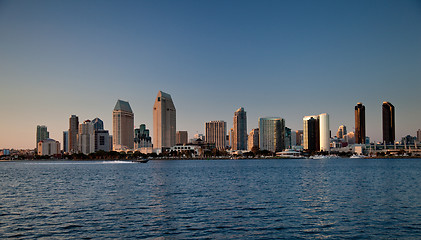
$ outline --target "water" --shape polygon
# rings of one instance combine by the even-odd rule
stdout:
[[[0,238],[26,239],[41,238],[47,239],[132,238],[185,239],[388,239],[404,238],[409,239],[419,239],[421,235],[421,163],[419,159],[329,159],[325,160],[279,160],[151,161],[145,164],[118,161],[112,162],[0,162]]]

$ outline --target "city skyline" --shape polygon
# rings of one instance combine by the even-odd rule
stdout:
[[[81,121],[98,117],[104,121],[105,129],[112,129],[112,108],[118,98],[130,102],[136,117],[134,125],[153,126],[152,108],[157,90],[171,93],[177,104],[177,130],[187,130],[190,136],[200,133],[204,135],[204,123],[213,119],[222,119],[227,122],[227,130],[232,128],[232,113],[241,106],[247,110],[247,129],[258,128],[258,118],[266,116],[283,116],[286,126],[294,130],[302,130],[302,116],[325,112],[329,113],[331,131],[344,124],[349,132],[354,132],[354,105],[359,102],[364,102],[366,119],[366,134],[373,142],[382,141],[382,102],[389,101],[395,106],[396,140],[407,135],[414,136],[419,128],[421,113],[418,106],[418,91],[421,87],[421,3],[414,1],[360,1],[344,2],[326,1],[316,2],[306,1],[258,2],[254,1],[228,2],[221,1],[205,2],[184,1],[176,2],[122,2],[112,1],[102,4],[81,1],[63,2],[45,1],[38,3],[27,1],[2,1],[0,11],[0,30],[3,34],[0,40],[0,70],[1,74],[0,107],[6,115],[0,121],[0,148],[33,149],[36,125],[48,126],[51,138],[61,141],[63,132],[69,129],[68,116],[77,115]]]

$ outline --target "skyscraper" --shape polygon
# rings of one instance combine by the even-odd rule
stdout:
[[[68,146],[69,136],[68,131],[63,131],[63,152],[66,153],[68,152]]]
[[[228,133],[228,144],[231,148],[232,149],[233,149],[234,143],[234,130],[235,129],[231,128]]]
[[[153,147],[157,149],[166,148],[170,148],[176,144],[176,109],[170,95],[159,90],[153,108]]]
[[[417,141],[420,142],[421,142],[421,129],[418,129],[417,134]]]
[[[125,101],[118,100],[113,111],[113,149],[133,149],[134,145],[134,115],[131,108],[129,103]]]
[[[358,144],[365,144],[366,131],[365,126],[365,106],[361,103],[357,103],[357,104],[355,107],[355,142]]]
[[[176,144],[178,145],[180,145],[178,144],[183,145],[188,143],[188,132],[186,131],[177,131],[176,134]]]
[[[49,138],[49,132],[47,131],[47,127],[43,125],[37,125],[36,140],[36,147],[38,150],[38,143],[43,140]]]
[[[297,130],[296,132],[295,130],[296,138],[296,144],[297,146],[301,146],[302,145],[303,131],[304,130]]]
[[[233,126],[234,133],[232,150],[247,150],[247,118],[246,113],[242,107],[241,106],[234,114],[233,122],[234,128]]]
[[[391,144],[394,143],[395,139],[395,109],[393,105],[391,103],[387,102],[383,102],[382,107],[382,116],[383,136],[383,142],[387,144]]]
[[[102,120],[98,118],[96,118],[92,120],[92,123],[94,127],[94,130],[102,130],[104,129],[104,125]]]
[[[312,116],[305,116],[303,119],[303,147],[305,150],[314,151],[319,151],[320,149],[320,142],[319,121],[319,117],[316,115]]]
[[[94,147],[95,147],[94,143],[95,143],[94,127],[93,123],[89,120],[85,121],[79,125],[78,140],[78,151],[84,153],[82,154],[87,154],[91,153],[95,151]]]
[[[273,152],[278,152],[284,149],[285,125],[285,121],[283,118],[275,117],[268,117],[264,118],[259,118],[259,146],[260,150],[267,150]]]
[[[78,140],[77,138],[79,125],[78,116],[74,115],[71,115],[70,119],[69,117],[69,126],[68,135],[69,133],[68,149],[69,153],[77,153],[78,151]]]
[[[320,129],[319,127],[320,133],[320,151],[330,151],[330,130],[329,115],[326,113],[324,113],[319,115],[319,119]]]
[[[248,150],[250,150],[254,147],[259,147],[259,128],[255,128],[257,129],[252,129],[249,134],[248,139]]]
[[[220,121],[216,121],[206,122],[205,126],[206,138],[206,142],[211,144],[215,144],[215,147],[220,150],[226,149],[225,148],[226,144],[227,126],[226,122],[221,120]]]
[[[337,135],[336,134],[337,138],[341,139],[344,138],[345,135],[347,135],[347,130],[346,126],[342,125],[338,128]]]
[[[283,148],[287,149],[291,149],[292,143],[291,129],[287,127],[285,127],[285,131],[284,142],[285,147]]]
[[[329,116],[327,113],[323,113],[323,114],[311,116],[305,116],[303,119],[303,128],[304,126],[303,133],[304,149],[311,151],[330,151],[330,137]]]
[[[146,129],[146,125],[144,124],[142,124],[139,126],[140,127],[135,129],[135,140],[134,138],[135,145],[135,149],[139,149],[147,147],[149,148],[152,147],[152,142],[151,138],[149,134],[149,129]]]

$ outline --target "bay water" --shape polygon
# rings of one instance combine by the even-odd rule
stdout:
[[[145,164],[126,161],[21,161],[0,163],[0,237],[18,239],[130,239],[134,238],[149,239],[421,239],[421,159],[334,159],[312,160],[303,159],[273,160],[251,160],[152,160]]]

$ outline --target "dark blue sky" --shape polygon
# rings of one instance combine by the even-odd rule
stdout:
[[[376,140],[381,140],[381,102],[389,101],[396,106],[397,138],[409,134],[414,135],[420,124],[421,113],[419,105],[421,82],[421,1],[0,1],[0,106],[4,113],[0,123],[0,147],[34,147],[36,124],[48,125],[51,137],[61,141],[61,132],[68,129],[68,117],[72,114],[78,115],[81,121],[98,117],[104,120],[106,128],[112,131],[112,110],[118,98],[129,101],[134,112],[136,126],[144,122],[152,131],[152,106],[157,92],[161,90],[171,94],[177,109],[177,130],[189,130],[189,136],[204,132],[204,121],[225,120],[231,128],[234,111],[243,106],[248,113],[248,129],[257,127],[258,117],[279,116],[286,119],[286,125],[294,130],[302,128],[302,116],[327,112],[331,119],[330,127],[334,136],[339,125],[345,124],[351,132],[354,127],[354,105],[362,101],[367,111],[367,135]]]

